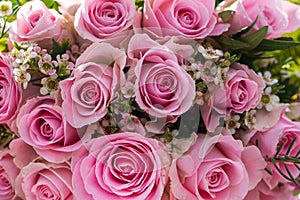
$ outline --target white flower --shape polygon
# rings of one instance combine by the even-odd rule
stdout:
[[[12,12],[13,11],[12,8],[12,2],[8,1],[1,1],[0,4],[0,17],[9,16]]]
[[[225,116],[224,121],[225,119],[225,123],[226,129],[227,129],[232,133],[230,134],[234,134],[235,133],[235,129],[241,128],[240,127],[241,125],[239,121],[240,120],[240,116],[238,115],[232,115],[230,116]]]
[[[13,71],[14,77],[16,81],[16,82],[21,83],[22,83],[24,89],[26,89],[31,78],[31,76],[28,72],[24,71],[23,71],[19,68],[14,68]]]
[[[220,50],[216,50],[212,48],[210,48],[210,47],[206,49],[202,46],[201,45],[198,47],[198,51],[205,59],[212,60],[216,60],[223,56],[223,52]]]

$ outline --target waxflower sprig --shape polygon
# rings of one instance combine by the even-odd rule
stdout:
[[[12,51],[13,62],[12,63],[13,69],[13,73],[16,81],[22,84],[24,90],[28,87],[29,82],[33,83],[33,85],[42,86],[40,89],[40,93],[43,95],[51,94],[52,96],[58,89],[58,85],[59,81],[69,77],[71,73],[74,68],[74,56],[78,56],[80,55],[78,46],[75,45],[69,48],[69,42],[64,41],[60,44],[55,41],[55,46],[49,53],[47,49],[40,48],[37,44],[33,43],[26,43],[16,44],[16,47]]]

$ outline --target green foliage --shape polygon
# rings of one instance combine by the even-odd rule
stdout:
[[[296,47],[300,45],[300,42],[296,42],[291,38],[280,38],[278,39],[271,40],[265,39],[264,38],[260,44],[259,44],[257,48],[254,49],[254,51],[271,51],[287,49],[294,47]]]
[[[42,0],[48,8],[55,9],[57,11],[59,11],[59,7],[60,5],[57,1],[53,0]]]
[[[257,20],[257,18],[254,22],[247,27],[244,28],[240,31],[236,33],[231,36],[227,36],[223,35],[215,37],[214,38],[217,43],[219,43],[220,46],[224,47],[224,50],[234,52],[239,52],[241,51],[245,53],[254,49],[261,44],[261,43],[264,39],[267,33],[268,29],[267,25],[258,30],[252,30],[253,27]],[[228,16],[225,17],[228,18]]]
[[[298,188],[300,188],[300,184],[296,177],[293,176],[287,164],[293,164],[299,171],[300,173],[300,150],[298,151],[296,155],[292,156],[291,157],[290,152],[293,147],[295,143],[297,138],[295,137],[290,144],[287,150],[283,155],[281,154],[280,153],[284,145],[284,142],[280,143],[279,147],[277,149],[276,153],[273,158],[272,156],[271,158],[267,156],[265,159],[267,160],[265,161],[271,162],[276,169],[282,176],[283,177],[289,181],[293,182]],[[279,166],[277,166],[281,163],[282,163],[285,169],[285,172],[281,170]],[[267,169],[267,171],[271,174],[270,170]]]
[[[52,59],[56,59],[57,54],[58,55],[61,55],[65,53],[66,51],[71,49],[71,45],[69,41],[68,40],[64,40],[60,43],[59,43],[54,40],[51,41],[53,42],[52,45],[53,45],[51,51],[50,50],[50,54],[52,58]]]
[[[144,4],[144,0],[135,0],[135,4],[139,9],[143,10]]]
[[[224,23],[228,22],[232,17],[234,15],[235,11],[227,10],[220,12],[218,15],[222,20]]]

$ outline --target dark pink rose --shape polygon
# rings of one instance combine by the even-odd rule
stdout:
[[[164,144],[157,140],[145,137],[138,133],[124,132],[111,135],[108,135],[91,140],[87,145],[76,152],[72,159],[73,182],[74,194],[77,199],[83,199],[87,200],[98,199],[102,199],[117,200],[121,198],[125,200],[144,200],[161,199],[163,192],[168,180],[167,176],[167,172],[170,161],[169,155],[165,150]]]
[[[217,15],[214,13],[215,1],[199,0],[162,0],[158,1],[154,0],[145,0],[144,9],[143,25],[146,29],[154,33],[158,36],[165,36],[169,35],[174,36],[182,36],[187,38],[198,39],[202,39],[208,36],[219,35],[228,29],[228,24],[219,24],[218,21]]]
[[[107,108],[112,100],[114,93],[118,88],[124,77],[122,70],[125,66],[126,60],[125,52],[113,47],[107,43],[95,43],[86,49],[86,50],[78,59],[76,63],[76,68],[71,78],[66,79],[60,82],[61,93],[63,101],[62,106],[64,115],[66,116],[66,120],[73,126],[78,128],[96,122],[105,116],[107,112]]]
[[[195,95],[195,83],[188,73],[180,65],[181,56],[165,46],[160,45],[145,35],[134,35],[129,44],[129,56],[139,59],[134,69],[137,80],[136,81],[135,89],[136,101],[141,109],[145,110],[149,114],[158,118],[165,118],[169,116],[178,116],[184,113],[192,106]],[[172,47],[178,50],[178,47],[173,44]],[[143,46],[139,46],[140,43],[143,43]],[[186,48],[184,44],[182,48]]]
[[[259,150],[256,146],[243,147],[241,141],[235,139],[231,136],[225,136],[219,135],[212,137],[202,134],[200,134],[197,139],[196,143],[186,152],[182,156],[175,159],[172,163],[169,174],[171,182],[171,191],[176,199],[203,200],[215,199],[222,200],[228,199],[233,200],[240,200],[244,198],[249,190],[253,189],[261,179],[262,177],[263,170],[266,164]]]
[[[11,66],[11,60],[6,56],[1,53],[0,54],[0,106],[0,124],[4,124],[13,119],[15,115],[15,114],[18,109],[21,99],[21,88],[20,86],[14,79]]]
[[[255,29],[259,29],[264,26],[268,26],[268,30],[267,37],[270,38],[280,37],[284,33],[291,32],[297,30],[300,26],[300,7],[297,5],[289,2],[285,0],[271,0],[259,1],[255,2],[252,0],[239,0],[232,4],[228,9],[236,12],[231,20],[229,21],[231,25],[230,28],[229,33],[233,33],[238,31],[254,22],[257,17],[257,21],[254,26]]]
[[[23,141],[32,146],[38,154],[47,160],[51,162],[61,162],[69,159],[73,151],[77,150],[81,146],[83,142],[89,139],[89,132],[86,128],[76,129],[71,126],[65,119],[62,115],[62,109],[59,105],[55,105],[55,100],[48,96],[43,97],[39,97],[33,98],[27,101],[27,103],[23,105],[17,117],[17,123],[19,134]]]
[[[3,200],[8,200],[15,199],[12,197],[15,197],[15,179],[19,173],[20,170],[17,168],[13,161],[13,157],[10,154],[9,150],[5,149],[2,149],[0,153],[0,199]]]
[[[47,39],[49,39],[49,44],[51,41],[51,39],[59,40],[61,36],[62,30],[62,25],[63,19],[61,15],[56,11],[52,9],[48,9],[42,1],[38,0],[36,1],[32,1],[28,2],[21,7],[17,14],[17,19],[12,23],[10,31],[10,36],[11,40],[19,43],[24,41],[35,42]]]
[[[221,116],[229,115],[233,112],[238,113],[242,113],[249,110],[255,108],[259,104],[265,85],[263,78],[257,75],[254,71],[250,69],[245,65],[237,63],[233,63],[228,72],[225,78],[224,87],[209,88],[210,99],[205,105],[201,107],[201,113],[205,123],[207,130],[213,132],[219,124],[219,120]]]
[[[82,38],[87,39],[93,42],[101,42],[109,40],[114,40],[121,41],[128,36],[127,30],[133,25],[136,11],[135,4],[134,0],[112,0],[114,1],[100,0],[96,1],[92,0],[84,0],[81,5],[78,9],[75,15],[75,19],[74,24],[75,28],[78,33]]]
[[[29,164],[22,169],[19,175],[16,180],[16,191],[17,195],[23,199],[40,199],[38,200],[46,199],[50,199],[73,200],[73,193],[71,184],[72,174],[69,164],[65,163],[58,164],[48,163],[44,163],[37,162]]]
[[[21,169],[27,165],[31,162],[36,160],[36,159],[40,158],[36,153],[32,146],[31,146],[26,143],[20,138],[16,138],[12,140],[9,145],[10,153],[13,156],[15,165],[20,169]]]
[[[278,156],[284,156],[288,149],[292,141],[295,137],[295,142],[290,151],[288,155],[291,156],[296,156],[300,148],[300,122],[294,122],[287,118],[286,116],[282,115],[278,122],[271,128],[264,131],[257,131],[251,139],[250,142],[253,144],[258,143],[258,146],[263,156],[271,158],[275,155],[282,142],[283,146],[279,152]],[[288,182],[277,170],[271,162],[268,162],[267,168],[273,173],[271,175],[265,171],[263,179],[268,186],[271,189],[275,188],[279,182]],[[292,163],[286,163],[287,166],[292,175],[295,177],[299,176],[300,172]],[[284,163],[277,163],[277,165],[281,171],[287,174],[287,172],[283,164]]]

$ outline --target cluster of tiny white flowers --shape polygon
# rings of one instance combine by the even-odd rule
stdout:
[[[275,105],[279,103],[280,101],[279,97],[277,95],[273,94],[272,87],[274,84],[278,83],[278,80],[271,77],[271,73],[268,71],[263,74],[259,72],[258,75],[262,77],[263,77],[264,80],[266,84],[266,88],[265,88],[260,101],[257,107],[259,109],[265,108],[268,111],[272,111]]]
[[[223,51],[216,49],[214,49],[211,47],[206,48],[201,45],[199,45],[197,49],[200,54],[202,54],[202,55],[205,59],[210,60],[216,61],[221,57],[224,55]]]
[[[55,60],[51,56],[46,49],[41,49],[37,44],[31,43],[21,43],[18,47],[13,49],[11,54],[14,59],[12,63],[13,70],[13,74],[16,82],[21,83],[25,90],[28,86],[29,81],[37,81],[32,79],[32,75],[37,76],[36,79],[41,81],[42,86],[40,89],[40,93],[43,95],[48,95],[46,94],[54,95],[58,88],[59,81],[61,77],[68,76],[75,67],[74,63],[70,60],[70,56],[66,53],[61,55],[57,55]]]
[[[23,49],[17,50],[15,47],[12,51],[12,56],[15,57],[14,61],[12,62],[13,72],[14,77],[16,81],[17,82],[21,83],[24,89],[26,89],[30,80],[31,80],[31,76],[30,74],[27,70],[31,67],[29,62],[32,58],[36,58],[38,56],[35,50],[35,49],[37,46],[36,44],[28,43],[23,43],[19,46]]]

